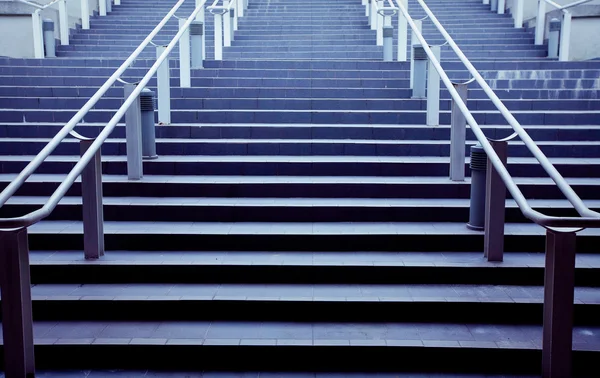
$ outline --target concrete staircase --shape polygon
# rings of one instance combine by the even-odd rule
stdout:
[[[448,91],[442,90],[440,127],[425,127],[425,100],[410,98],[408,63],[384,63],[360,1],[252,0],[231,48],[225,48],[223,61],[207,60],[204,70],[192,70],[192,88],[179,88],[178,61],[171,60],[173,125],[156,127],[158,159],[145,161],[143,181],[126,180],[125,125],[120,125],[102,149],[106,256],[96,262],[83,260],[80,185],[76,184],[49,218],[30,228],[30,237],[37,367],[49,376],[246,376],[250,377],[425,376],[436,374],[511,375],[540,373],[545,230],[525,220],[513,201],[507,198],[506,253],[503,264],[483,261],[483,233],[467,230],[470,179],[456,183],[448,180],[450,104]],[[544,47],[535,47],[531,30],[513,29],[510,17],[493,14],[476,0],[426,2],[471,60],[589,207],[600,210],[600,61],[558,62],[544,58]],[[0,188],[4,188],[89,98],[175,2],[123,0],[108,17],[92,19],[92,29],[75,33],[71,46],[59,46],[58,59],[28,60],[0,58]],[[599,376],[597,361],[600,350],[600,230],[586,230],[579,233],[575,298],[574,369],[576,376]],[[18,216],[40,207],[79,158],[79,142],[67,139],[0,211],[0,217]],[[552,215],[575,214],[520,141],[509,144],[509,170],[535,208]],[[468,105],[489,138],[508,136],[511,130],[478,86],[471,85]],[[86,136],[96,136],[122,102],[123,87],[115,84],[76,130]],[[462,63],[444,46],[441,63],[454,80],[468,79]],[[127,72],[126,79],[139,79],[153,63],[154,51],[150,48]],[[424,36],[433,43],[443,42],[433,27],[424,21]],[[165,43],[175,34],[176,24],[171,23],[155,42]],[[468,147],[476,142],[469,130],[464,167],[468,175]],[[416,2],[409,2],[414,19],[424,16]],[[207,41],[212,41],[212,19],[207,12]],[[187,2],[178,16],[191,13],[193,1]]]

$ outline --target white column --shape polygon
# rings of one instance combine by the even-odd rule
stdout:
[[[223,28],[224,32],[223,39],[223,47],[227,47],[231,46],[231,18],[229,12],[226,12],[223,16]],[[229,0],[223,0],[223,5],[226,9],[229,5]]]
[[[370,13],[370,21],[371,30],[376,30],[377,26],[377,16],[376,18],[377,12],[377,3],[376,5],[377,0],[370,0],[371,4]]]
[[[237,31],[238,29],[238,25],[239,11],[241,0],[232,0],[235,2],[234,5],[234,19],[233,30]]]
[[[414,58],[413,53],[414,49],[414,45],[419,44],[420,44],[414,31],[413,29],[411,32],[411,50],[410,71],[410,86],[411,90],[413,88],[414,78]],[[414,20],[415,26],[416,26],[419,33],[422,29],[422,21],[420,20]]]
[[[517,28],[522,28],[523,24],[524,4],[524,0],[516,0],[514,16],[514,27]]]
[[[170,82],[169,59],[167,58],[161,65],[157,71],[157,94],[158,116],[159,123],[167,124],[167,125],[171,123]],[[156,46],[157,59],[166,50],[166,46]]]
[[[189,28],[187,28],[180,38],[179,43],[180,72],[180,87],[184,87],[187,88],[191,87],[191,66],[190,43],[190,35]],[[186,19],[179,19],[179,29],[181,30],[186,22]]]
[[[59,21],[60,37],[61,45],[69,45],[69,32],[68,17],[66,0],[60,0],[58,4],[59,8]]]
[[[203,24],[202,46],[202,57],[204,61],[206,58],[206,31],[207,29],[205,20],[206,18],[205,8],[203,6],[202,8],[198,13],[196,17],[196,21],[201,21]],[[196,0],[198,5],[199,5],[202,0]]]
[[[560,36],[559,61],[569,61],[570,51],[569,53],[570,47],[570,39],[572,19],[572,14],[568,11],[564,13],[561,27]]]
[[[223,38],[223,14],[219,14],[215,13],[214,16],[214,55],[215,53],[214,60],[223,60],[223,48],[222,44]]]
[[[545,13],[546,5],[545,0],[538,0],[538,10],[536,22],[535,39],[535,45],[541,45],[543,44],[545,28],[545,17],[546,11]]]
[[[403,13],[400,10],[398,13],[398,46],[397,57],[398,61],[403,61],[403,62],[407,60],[407,55],[408,23]],[[403,7],[408,11],[408,0],[400,0]]]
[[[114,0],[114,4],[117,5],[121,5],[121,0]]]
[[[431,59],[429,59],[428,62],[427,85],[427,126],[439,126],[440,89],[440,76],[435,68]],[[440,62],[441,50],[440,46],[431,46],[430,48],[436,59]]]
[[[504,14],[505,12],[505,0],[498,0],[498,8],[497,13],[500,14]]]
[[[89,10],[89,5],[88,0],[81,0],[81,9],[82,25],[82,29],[86,30],[90,29]]]
[[[99,15],[102,16],[106,16],[107,14],[107,5],[106,0],[99,0]]]
[[[41,15],[39,10],[37,10],[32,13],[31,19],[32,18],[33,39],[34,49],[34,56],[36,59],[40,59],[44,58],[44,49],[43,36]]]

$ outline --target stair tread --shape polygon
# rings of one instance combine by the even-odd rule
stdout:
[[[303,207],[330,206],[339,207],[407,207],[412,208],[429,207],[433,208],[446,207],[470,207],[470,199],[444,198],[304,198],[255,198],[229,197],[219,198],[211,197],[205,198],[183,197],[103,197],[103,205],[152,206],[166,207],[189,206],[230,206],[253,207],[269,207],[274,206]],[[527,202],[534,208],[573,208],[568,200],[553,199],[532,199]],[[13,196],[5,204],[10,205],[44,205],[48,198],[41,196]],[[67,196],[60,200],[59,205],[80,205],[82,201],[81,197]],[[583,200],[587,206],[595,208],[600,207],[600,200]],[[515,201],[511,199],[506,199],[506,208],[517,208]]]
[[[446,222],[283,222],[177,222],[104,221],[104,228],[105,234],[124,234],[133,233],[141,235],[149,234],[174,235],[342,235],[484,235],[481,231],[469,230],[464,223]],[[83,223],[79,221],[42,221],[29,227],[30,234],[81,234],[83,230]],[[505,235],[545,235],[545,229],[533,223],[506,223],[505,228]],[[577,234],[581,236],[600,236],[600,229],[585,229]]]
[[[217,301],[221,300],[327,302],[338,301],[361,302],[441,302],[490,303],[543,303],[544,290],[542,286],[490,285],[425,284],[380,284],[376,285],[352,284],[235,284],[228,283],[208,284],[54,284],[34,284],[31,291],[33,300],[65,301],[70,300],[128,300],[135,301],[150,300]],[[574,304],[600,305],[600,288],[592,287],[575,287]]]
[[[119,321],[34,321],[34,341],[36,345],[94,344],[105,345],[125,344],[134,345],[215,345],[228,346],[249,345],[274,346],[281,345],[337,347],[344,346],[384,347],[389,346],[419,347],[541,349],[542,329],[541,325],[512,325],[456,323],[328,323],[197,321],[149,321],[141,322]],[[600,326],[576,326],[573,333],[575,350],[600,350]]]

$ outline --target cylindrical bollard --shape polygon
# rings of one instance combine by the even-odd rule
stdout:
[[[393,26],[383,26],[383,60],[388,62],[393,60]]]
[[[191,50],[191,64],[193,69],[203,68],[203,22],[199,21],[193,21],[190,26]]]
[[[561,28],[561,22],[558,18],[554,18],[550,20],[549,24],[548,47],[548,58],[558,58],[559,52],[559,44]]]
[[[497,12],[498,8],[498,0],[491,0],[490,4],[491,6],[491,11],[496,12]]]
[[[140,94],[140,101],[142,129],[142,156],[146,159],[154,159],[158,157],[156,151],[154,109],[154,92],[144,87]]]
[[[471,181],[470,206],[469,221],[467,224],[467,228],[474,230],[484,230],[485,220],[486,179],[487,163],[487,156],[481,145],[479,144],[471,147],[471,159],[470,163],[471,173]]]
[[[234,39],[235,31],[235,26],[234,22],[235,14],[235,9],[230,9],[229,13],[230,17],[230,21],[231,39],[232,42],[235,38]]]
[[[44,46],[45,52],[45,57],[56,57],[56,49],[55,47],[56,43],[54,33],[54,21],[51,19],[44,19],[42,23],[43,37]]]
[[[413,46],[413,57],[414,61],[413,68],[413,85],[412,98],[426,98],[426,88],[427,66],[427,55],[423,47],[419,44]]]

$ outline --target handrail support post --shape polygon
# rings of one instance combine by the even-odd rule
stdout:
[[[190,41],[190,32],[189,27],[183,32],[179,41],[179,55],[180,85],[181,88],[191,88],[191,70]],[[179,30],[183,29],[186,22],[186,19],[179,19]]]
[[[228,11],[223,15],[223,46],[226,47],[230,47],[232,38],[231,33],[231,18]],[[223,0],[223,5],[225,9],[227,9],[229,5],[229,0]]]
[[[169,60],[168,58],[159,66],[157,73],[157,96],[158,118],[158,122],[167,125],[171,123],[171,117],[170,78]],[[166,49],[166,46],[156,46],[156,55],[158,59]]]
[[[411,35],[411,48],[410,71],[410,89],[413,89],[414,85],[414,71],[415,73],[414,66],[415,62],[414,55],[414,46],[420,44],[420,43],[414,30],[412,30]],[[422,32],[422,21],[420,20],[414,20],[414,23],[416,27],[419,32]]]
[[[572,22],[572,13],[566,10],[563,15],[560,36],[559,61],[569,61],[570,53],[570,38]]]
[[[517,28],[522,28],[523,26],[524,10],[524,0],[516,0],[514,16],[514,27]]]
[[[439,122],[440,114],[439,116],[440,100],[440,76],[435,67],[432,60],[428,58],[427,79],[427,103],[426,101],[427,111],[426,124],[429,126],[439,126]],[[430,48],[437,61],[441,63],[441,46],[431,46]]]
[[[61,0],[58,2],[59,12],[59,21],[60,37],[61,45],[69,45],[69,29],[68,20],[67,5],[66,0]]]
[[[504,245],[505,212],[506,192],[506,187],[500,176],[488,156],[487,162],[486,185],[485,214],[484,256],[489,261],[499,262],[503,261]],[[490,141],[490,143],[503,165],[506,166],[508,145],[507,141]]]
[[[542,376],[546,378],[571,377],[571,365],[573,322],[573,313],[575,274],[576,238],[576,232],[561,232],[547,229],[546,237],[543,325],[542,350]]]
[[[393,61],[393,32],[394,32],[391,20],[392,16],[384,16],[384,24],[382,28],[383,48],[383,61],[389,62]]]
[[[20,230],[0,231],[0,285],[2,300],[2,321],[5,368],[6,377],[34,377],[35,371],[31,289],[29,255],[27,227]]]
[[[463,114],[458,107],[456,101],[452,98],[451,113],[451,131],[450,154],[450,181],[464,181],[465,177],[465,158],[466,136],[466,120]],[[463,101],[466,105],[468,92],[468,84],[464,83],[454,83],[454,87]]]
[[[545,27],[546,9],[546,4],[545,0],[538,0],[538,11],[536,21],[535,35],[535,39],[534,44],[537,45],[542,45],[544,40]]]
[[[498,0],[498,6],[497,13],[500,14],[504,14],[505,12],[506,4],[506,0]]]
[[[407,61],[407,55],[408,23],[404,15],[401,11],[398,11],[398,36],[397,57],[398,61],[403,62]],[[408,0],[399,0],[402,6],[408,11]]]
[[[223,60],[223,19],[223,14],[219,13],[215,13],[214,16],[214,60]]]
[[[99,9],[99,15],[102,16],[106,16],[107,14],[107,4],[106,0],[100,0],[98,1]]]
[[[370,5],[371,3],[370,10],[370,24],[371,30],[376,30],[377,28],[377,0],[370,0]]]
[[[102,173],[101,150],[98,150],[83,171],[81,177],[82,206],[83,214],[84,256],[86,260],[93,259],[97,259],[104,255],[103,201],[102,182]],[[94,140],[80,140],[80,155],[82,156],[89,148]]]
[[[39,9],[33,12],[32,15],[33,41],[34,47],[34,56],[36,59],[40,59],[44,58],[44,51],[43,32],[41,14]]]
[[[88,0],[81,0],[81,9],[82,25],[82,29],[86,30],[90,29],[90,20],[89,15],[90,17],[89,9],[89,5]]]
[[[126,113],[126,139],[127,161],[127,172],[129,180],[138,180],[142,179],[143,175],[142,148],[142,131],[141,108],[140,99],[138,95],[129,108]],[[124,92],[125,94],[125,98],[128,98],[135,89],[137,85],[133,84],[125,84]]]

